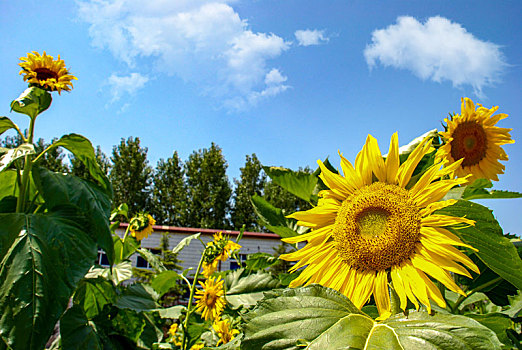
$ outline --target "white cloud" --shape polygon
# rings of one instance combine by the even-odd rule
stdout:
[[[79,14],[81,19],[90,24],[89,32],[93,43],[96,47],[107,49],[117,58],[132,67],[145,67],[150,63],[157,72],[177,76],[200,87],[202,93],[222,101],[230,99],[248,101],[250,95],[264,92],[268,87],[264,79],[270,71],[269,60],[276,58],[290,48],[290,43],[275,34],[257,33],[250,30],[246,21],[239,16],[230,5],[231,1],[181,0],[177,1],[165,0],[92,0],[79,3]],[[282,88],[276,89],[279,93],[287,89]]]
[[[385,29],[375,30],[372,34],[372,43],[365,48],[364,54],[370,69],[376,65],[378,60],[382,65],[410,70],[414,74],[423,80],[430,79],[436,82],[447,80],[452,82],[455,87],[467,84],[471,85],[478,96],[482,95],[482,88],[498,81],[502,72],[507,65],[498,45],[477,39],[459,24],[438,16],[429,18],[424,24],[411,17],[397,17],[397,23],[389,26]]]
[[[300,46],[318,45],[322,42],[326,42],[330,39],[324,35],[324,30],[313,30],[307,29],[305,30],[297,30],[294,34]]]
[[[149,78],[138,73],[132,73],[128,76],[119,76],[113,73],[108,79],[108,84],[110,88],[112,96],[111,103],[120,100],[124,94],[134,95],[137,91],[143,87],[149,80]]]

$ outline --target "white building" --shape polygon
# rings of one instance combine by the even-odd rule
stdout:
[[[153,227],[154,231],[146,238],[142,240],[141,244],[142,248],[148,249],[154,253],[159,252],[159,247],[163,233],[167,233],[169,240],[169,248],[172,249],[183,239],[189,236],[197,233],[201,233],[200,238],[206,243],[213,240],[213,235],[218,232],[223,232],[223,235],[229,236],[232,240],[236,241],[240,231],[212,229],[191,228],[154,225]],[[247,255],[260,252],[274,254],[274,249],[281,244],[281,240],[279,236],[272,233],[250,232],[245,231],[239,244],[243,247],[239,250],[239,255],[242,261],[246,260]],[[198,240],[192,240],[189,245],[178,254],[178,258],[181,262],[182,269],[191,268],[196,269],[202,254],[204,247],[202,243]],[[131,258],[132,267],[149,268],[147,261],[137,254],[134,254]],[[219,263],[218,271],[235,269],[239,266],[235,260],[229,259],[228,261]],[[116,232],[122,238],[128,224],[122,222]],[[100,255],[98,262],[104,266],[108,263],[104,255]]]

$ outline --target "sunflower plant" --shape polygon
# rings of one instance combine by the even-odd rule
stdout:
[[[271,290],[245,314],[238,349],[346,349],[403,349],[426,348],[449,349],[521,349],[521,315],[522,262],[517,237],[505,235],[489,209],[469,200],[488,198],[516,198],[522,195],[516,192],[491,190],[492,184],[505,169],[499,162],[509,159],[501,146],[513,142],[507,129],[494,126],[505,114],[494,115],[498,107],[487,109],[464,98],[461,112],[446,120],[445,130],[429,132],[400,148],[397,133],[392,136],[387,153],[383,154],[376,139],[370,135],[352,163],[339,152],[340,168],[336,168],[328,161],[318,161],[319,167],[314,174],[304,174],[281,168],[263,167],[273,181],[293,194],[311,203],[313,209],[287,214],[257,195],[252,200],[262,224],[281,236],[283,241],[296,247],[296,251],[279,256],[293,264],[286,278],[290,278],[289,288]]]
[[[34,142],[37,123],[46,123],[43,112],[50,108],[54,92],[71,91],[76,77],[70,73],[63,60],[43,53],[32,52],[21,58],[21,74],[28,85],[27,89],[11,103],[11,110],[28,117],[19,121],[20,125],[6,116],[0,117],[0,134],[13,129],[24,142],[16,148],[0,150],[0,248],[2,257],[0,267],[0,348],[19,349],[43,349],[57,322],[64,312],[78,283],[93,264],[99,247],[105,251],[110,261],[114,261],[114,251],[109,222],[112,194],[111,184],[97,162],[94,150],[89,140],[78,134],[64,135],[40,153],[36,154]],[[40,165],[40,161],[46,153],[58,147],[65,148],[84,164],[90,175],[88,180],[69,174],[53,172]]]

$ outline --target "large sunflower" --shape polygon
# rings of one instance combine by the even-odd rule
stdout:
[[[460,177],[472,174],[471,180],[477,178],[483,178],[498,181],[498,174],[503,174],[505,167],[498,160],[507,161],[509,157],[500,146],[505,144],[514,143],[509,133],[513,129],[502,128],[494,126],[498,121],[507,117],[507,114],[500,113],[493,116],[499,106],[488,109],[478,104],[477,110],[472,100],[463,97],[461,107],[461,115],[457,114],[450,119],[446,118],[446,131],[440,133],[446,143],[438,151],[437,158],[444,160],[451,164],[462,159],[461,166],[456,169],[456,175]]]
[[[140,213],[133,217],[130,221],[129,226],[130,224],[130,230],[132,235],[139,241],[149,236],[153,231],[153,226],[156,222],[154,218],[149,214],[144,213]]]
[[[196,310],[202,313],[203,318],[206,320],[211,319],[213,320],[219,317],[222,312],[224,308],[226,303],[223,297],[224,293],[223,285],[224,281],[218,275],[217,280],[213,277],[208,278],[206,282],[200,283],[204,290],[196,290],[196,298],[199,299],[196,306]]]
[[[389,277],[400,299],[400,307],[405,311],[408,298],[418,309],[420,300],[431,312],[430,299],[445,308],[445,302],[439,290],[427,275],[439,280],[449,289],[464,294],[448,272],[471,276],[461,264],[478,273],[478,268],[470,259],[453,246],[463,246],[474,249],[443,227],[458,224],[474,225],[472,220],[432,213],[437,210],[455,204],[454,200],[439,201],[453,186],[465,183],[466,179],[454,179],[446,177],[460,165],[460,161],[442,169],[438,163],[429,168],[411,188],[407,188],[415,168],[424,155],[430,152],[430,142],[425,141],[418,145],[403,164],[399,163],[398,136],[393,134],[387,158],[383,159],[376,140],[369,135],[363,148],[356,158],[355,167],[341,155],[341,166],[344,176],[331,172],[318,160],[322,172],[320,177],[329,189],[321,192],[318,206],[289,216],[298,220],[298,224],[312,228],[310,233],[283,240],[288,243],[309,242],[306,246],[298,251],[280,256],[284,260],[299,261],[291,268],[291,272],[308,265],[289,286],[316,283],[338,290],[347,296],[360,309],[373,295],[381,318],[389,317],[391,310],[388,289]]]
[[[18,64],[23,68],[20,72],[21,76],[23,73],[23,80],[49,91],[56,91],[60,94],[62,90],[69,91],[73,88],[72,80],[77,80],[76,76],[71,75],[65,65],[64,60],[60,59],[60,54],[56,60],[54,60],[53,56],[47,55],[45,51],[42,55],[35,51],[32,54],[28,52],[27,57],[21,57],[20,60],[24,62]]]

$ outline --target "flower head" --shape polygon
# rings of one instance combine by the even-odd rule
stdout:
[[[225,344],[226,344],[235,338],[235,336],[240,332],[236,329],[231,329],[231,325],[229,320],[227,319],[223,320],[217,319],[213,324],[213,328],[216,332],[220,338],[217,344],[219,347],[220,343]]]
[[[130,230],[133,237],[140,241],[145,238],[151,233],[153,232],[153,226],[156,222],[151,215],[144,213],[140,213],[133,217],[130,221],[129,226],[130,224]]]
[[[501,128],[494,126],[498,121],[507,117],[504,113],[493,115],[499,107],[493,107],[489,109],[482,107],[479,103],[477,109],[470,98],[462,98],[461,113],[445,119],[447,124],[445,132],[440,133],[446,143],[438,150],[437,159],[452,164],[462,159],[462,163],[456,170],[456,175],[460,177],[472,174],[471,180],[478,178],[483,178],[498,181],[498,174],[503,174],[505,167],[499,160],[508,161],[508,156],[500,146],[505,144],[514,143],[509,133],[512,129]]]
[[[170,336],[170,341],[176,345],[179,346],[183,345],[182,344],[181,334],[178,333],[178,325],[177,323],[173,323],[170,327],[168,332]]]
[[[223,236],[222,232],[219,232],[213,235],[213,241],[207,243],[204,263],[203,264],[203,272],[204,276],[208,278],[210,275],[216,271],[218,262],[221,261],[225,261],[229,258],[233,251],[239,250],[241,246],[231,240],[226,236]]]
[[[59,56],[56,60],[45,52],[41,55],[34,50],[33,53],[28,53],[26,57],[21,57],[20,60],[24,62],[18,63],[22,69],[20,73],[23,77],[24,81],[28,81],[29,83],[49,91],[56,91],[60,94],[62,90],[69,91],[73,88],[72,80],[77,80],[76,76],[71,75],[65,66],[65,62]]]
[[[224,292],[223,285],[224,281],[219,276],[216,278],[212,277],[208,278],[206,282],[199,282],[204,290],[196,290],[196,299],[199,299],[196,305],[196,310],[202,313],[203,318],[206,320],[211,319],[213,320],[219,317],[225,307]]]
[[[425,154],[430,153],[430,143],[425,141],[418,145],[402,165],[399,160],[398,136],[393,134],[387,159],[383,159],[376,140],[369,135],[364,146],[356,158],[355,167],[341,155],[341,166],[344,176],[332,172],[319,160],[321,171],[320,177],[329,189],[321,192],[319,203],[315,208],[289,215],[298,220],[299,225],[311,227],[312,232],[283,240],[288,243],[308,242],[306,246],[298,251],[280,256],[283,260],[297,261],[291,272],[308,265],[290,285],[292,287],[304,284],[316,283],[341,291],[360,309],[373,295],[381,318],[389,317],[391,310],[388,289],[389,275],[400,300],[400,307],[405,310],[408,298],[418,309],[420,300],[431,311],[430,298],[444,308],[445,302],[439,290],[427,275],[439,280],[449,289],[464,294],[448,272],[471,276],[461,263],[477,273],[478,269],[471,259],[452,246],[468,246],[444,227],[459,224],[473,225],[472,220],[433,213],[437,210],[452,205],[454,200],[440,201],[452,187],[465,183],[466,179],[454,179],[446,177],[460,165],[461,160],[442,170],[440,164],[435,164],[425,172],[414,185],[407,187],[418,164]]]

